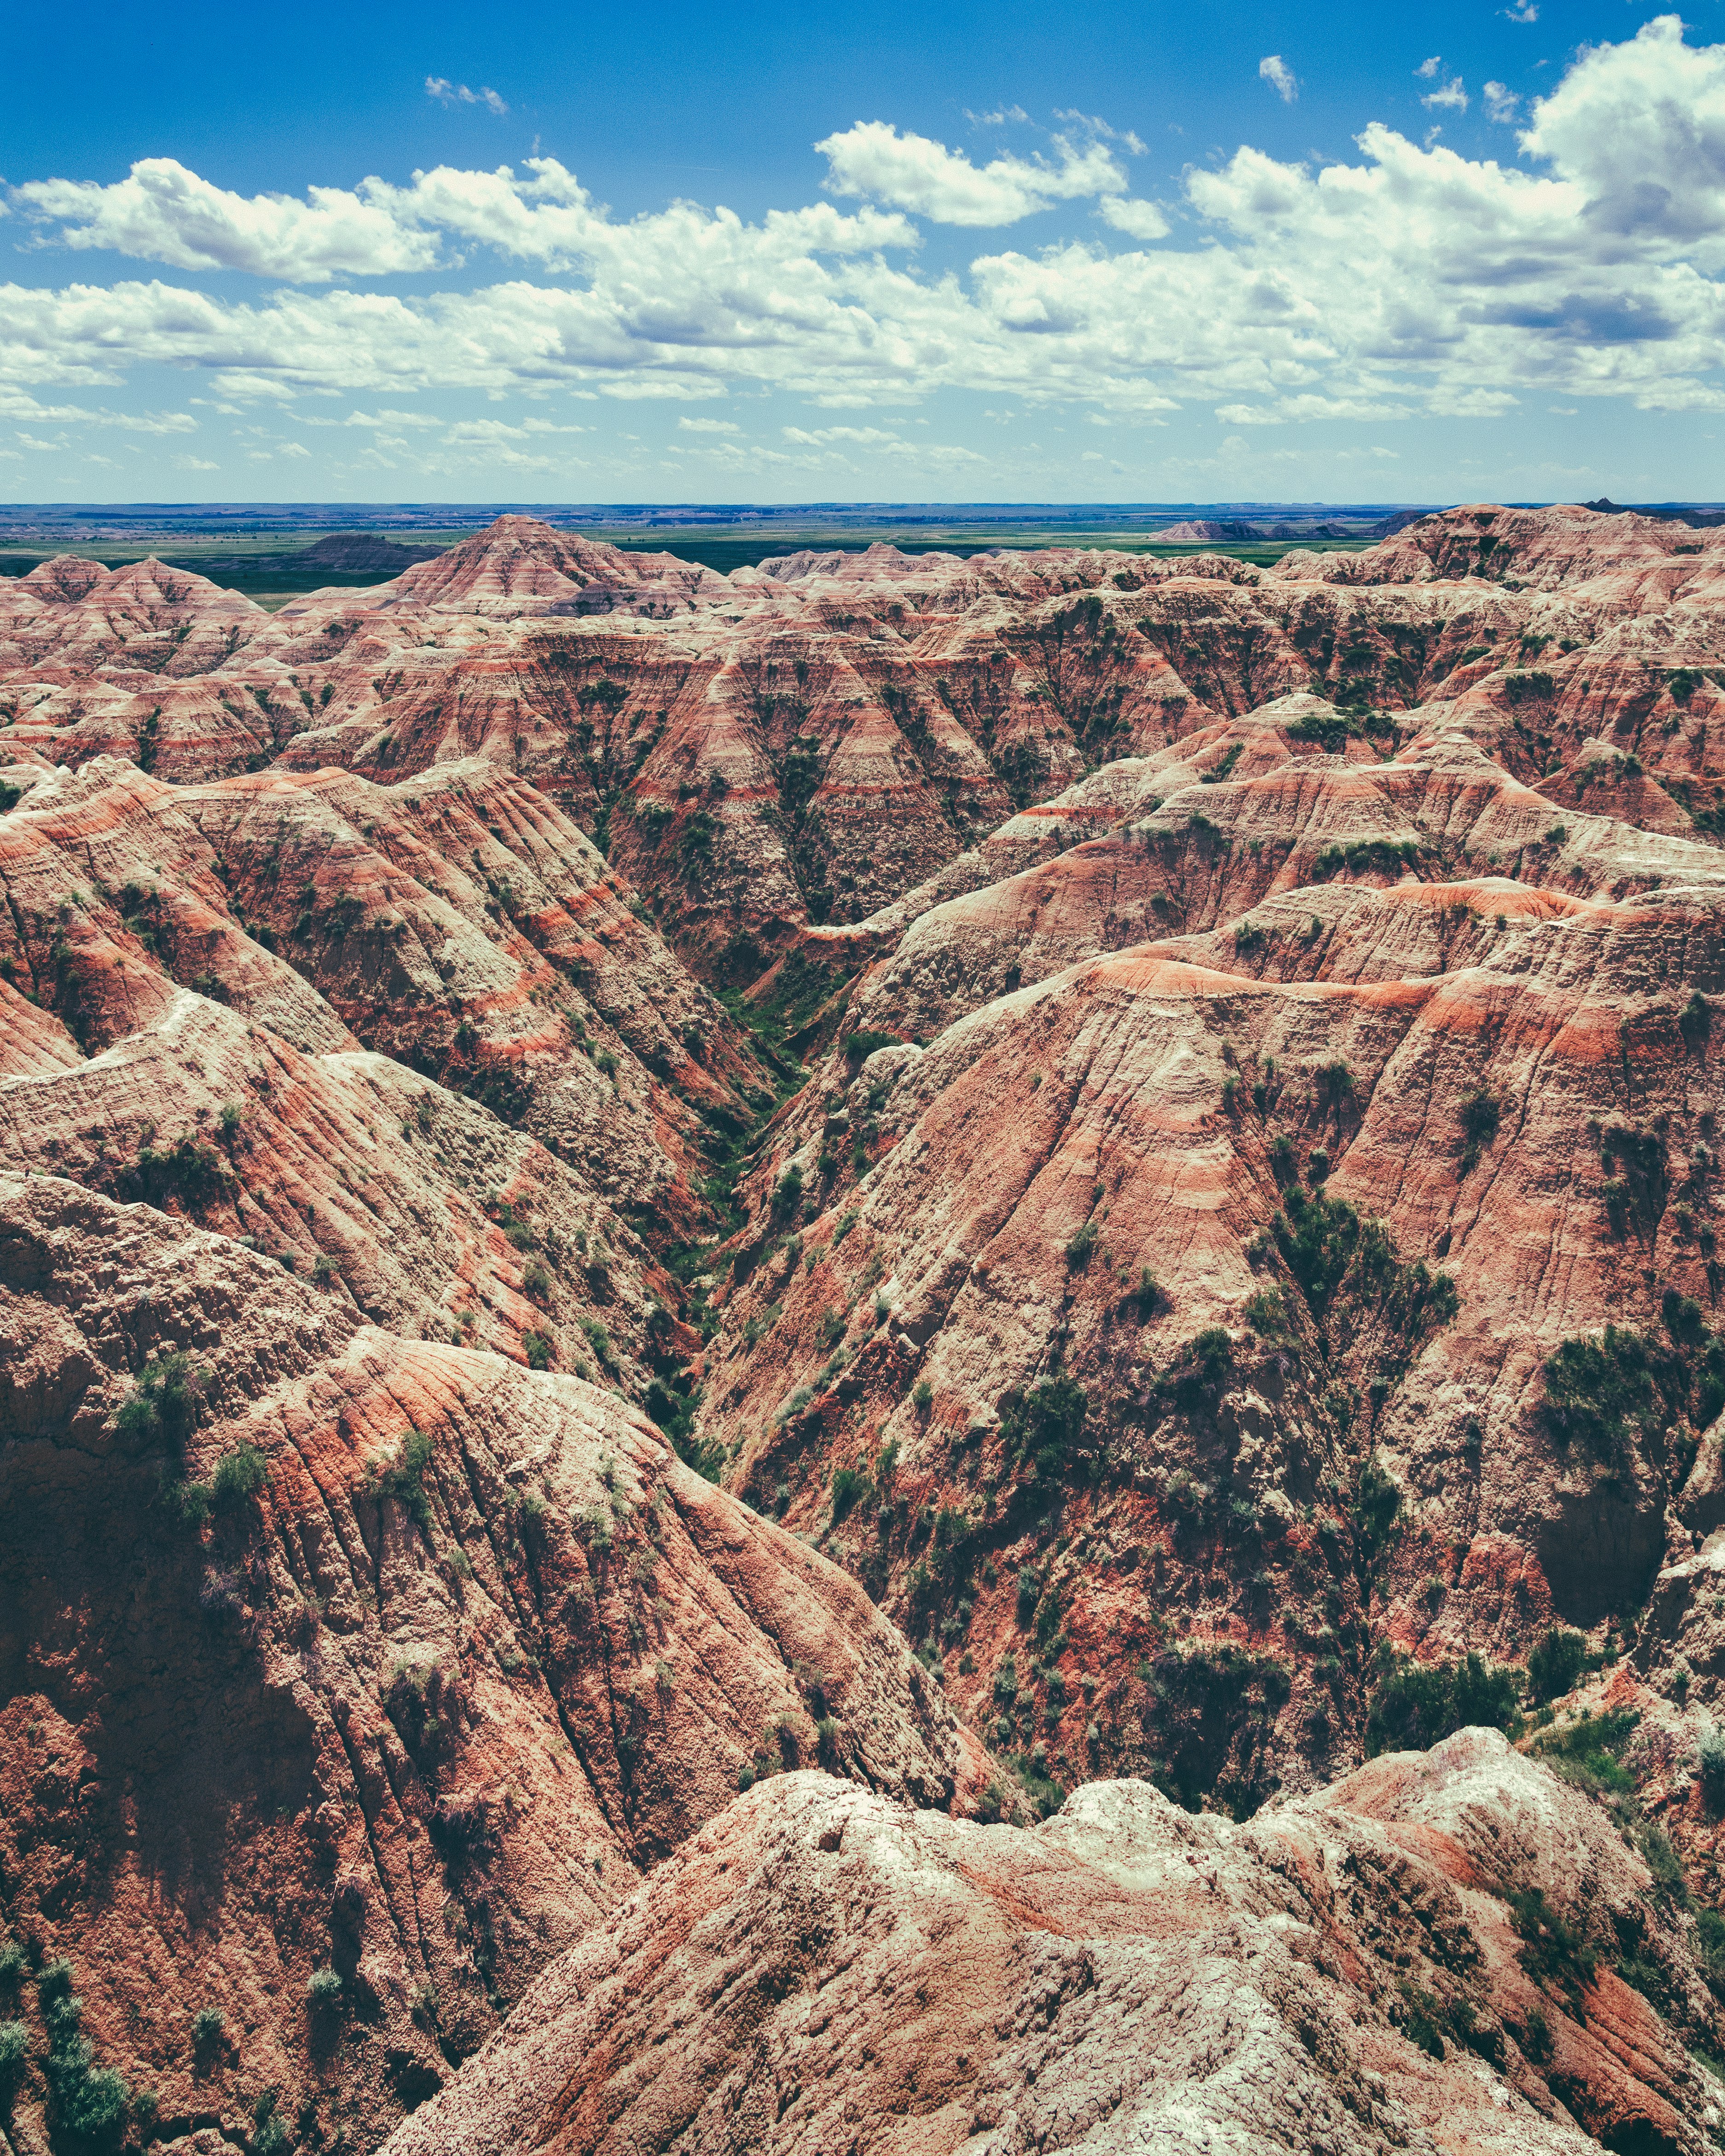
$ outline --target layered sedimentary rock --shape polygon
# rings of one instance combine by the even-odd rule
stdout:
[[[598,1387],[381,1329],[235,1242],[47,1176],[0,1178],[0,1845],[8,1926],[38,1969],[66,1958],[96,2066],[156,2097],[163,2133],[244,2114],[272,2087],[300,2133],[369,2146],[482,2039],[545,1961],[614,1907],[642,1872],[731,1800],[740,1774],[815,1760],[920,1804],[973,1804],[988,1764],[896,1634],[842,1573],[682,1466],[645,1419]],[[39,2147],[43,2074],[9,2064],[18,2145]]]
[[[797,555],[724,578],[671,561],[588,544],[516,517],[382,587],[309,595],[273,616],[159,564],[109,573],[69,560],[44,564],[0,605],[7,704],[18,748],[65,761],[120,752],[181,781],[284,761],[306,771],[331,762],[382,779],[476,752],[506,764],[604,835],[685,947],[738,979],[782,950],[799,923],[858,920],[902,896],[1019,807],[1061,790],[1105,761],[1163,747],[1208,721],[1307,688],[1394,714],[1441,704],[1529,778],[1568,769],[1596,740],[1671,775],[1680,828],[1710,831],[1722,771],[1707,753],[1721,538],[1630,515],[1466,509],[1425,519],[1363,554],[1291,553],[1270,571],[1205,557],[1157,562],[1083,551],[979,556]]]
[[[1682,2040],[1712,2016],[1681,1920],[1658,1909],[1647,1875],[1582,1795],[1512,1753],[1495,1732],[1467,1732],[1425,1757],[1387,1757],[1314,1800],[1265,1813],[1247,1827],[1184,1815],[1143,1782],[1093,1783],[1033,1832],[909,1814],[826,1779],[803,1775],[745,1797],[545,1974],[459,2079],[391,2139],[390,2156],[483,2156],[676,2146],[715,2151],[1208,2148],[1534,2152],[1704,2149],[1719,2118],[1720,2083],[1686,2056]],[[1592,1958],[1626,1928],[1669,1978],[1670,2021]],[[1548,1951],[1560,1929],[1568,1963]]]
[[[1681,2048],[1718,2057],[1725,1764],[1725,1333],[1718,1317],[1724,535],[1622,515],[1480,506],[1411,521],[1379,546],[1256,567],[1209,556],[799,554],[726,578],[511,520],[381,587],[313,594],[270,615],[173,570],[51,562],[0,598],[0,1122],[8,1310],[0,1415],[5,1512],[3,1912],[21,1956],[18,2138],[67,2133],[68,1982],[95,2048],[176,2128],[270,2146],[269,2089],[308,2146],[373,2146],[521,2003],[403,2146],[1030,2145],[1239,2138],[1260,2102],[1271,2146],[1699,2149],[1716,2092]]]

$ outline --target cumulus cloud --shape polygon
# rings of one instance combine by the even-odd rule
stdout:
[[[728,436],[739,434],[742,429],[734,423],[704,417],[691,418],[680,416],[676,424],[679,430],[691,434],[715,436],[722,435]]]
[[[1483,93],[1488,119],[1495,124],[1511,125],[1518,115],[1520,98],[1508,90],[1505,85],[1496,81],[1488,81],[1484,85]]]
[[[1062,135],[1053,137],[1056,161],[1004,155],[981,167],[932,139],[878,122],[861,122],[814,146],[829,162],[826,188],[839,195],[866,198],[943,223],[973,227],[999,227],[1016,222],[1059,200],[1124,192],[1127,177],[1113,154],[1096,137],[1076,143]]]
[[[1461,75],[1457,74],[1430,93],[1421,96],[1420,104],[1429,109],[1447,110],[1465,113],[1469,108],[1469,100]]]
[[[455,85],[447,79],[427,75],[424,86],[427,95],[446,105],[459,103],[481,105],[495,116],[506,116],[510,108],[498,93],[486,86],[475,92],[465,84]]]
[[[1151,202],[1117,197],[1104,198],[1098,213],[1107,225],[1140,240],[1155,240],[1167,236],[1170,229],[1168,219],[1160,208]]]
[[[1626,44],[1585,51],[1550,97],[1540,101],[1518,143],[1528,156],[1551,162],[1584,190],[1586,217],[1596,230],[1643,239],[1656,236],[1681,242],[1707,240],[1707,260],[1717,264],[1725,224],[1725,44],[1698,49],[1684,44],[1681,19],[1671,14],[1652,20]]]
[[[656,255],[755,246],[776,254],[842,254],[916,244],[917,233],[903,218],[866,209],[849,216],[827,203],[769,215],[752,234],[732,213],[678,203],[662,214],[619,226],[596,208],[588,191],[556,160],[534,158],[521,178],[507,165],[487,173],[443,167],[416,173],[405,188],[368,177],[357,191],[311,187],[305,202],[285,196],[245,197],[216,188],[172,159],[140,161],[126,180],[109,186],[57,180],[28,183],[13,190],[13,201],[38,223],[59,226],[43,239],[75,249],[103,248],[188,270],[238,270],[297,283],[327,282],[336,276],[372,276],[439,267],[446,240],[488,246],[506,255],[558,270],[612,261],[652,275]]]
[[[1258,70],[1260,78],[1271,85],[1284,102],[1291,104],[1296,100],[1299,87],[1297,80],[1280,55],[1270,55],[1260,60]]]
[[[1621,44],[1586,51],[1525,117],[1525,167],[1417,143],[1381,123],[1367,126],[1347,160],[1285,162],[1250,146],[1183,182],[1194,239],[1153,248],[1133,243],[1168,235],[1163,210],[1128,198],[1115,150],[1076,133],[1050,157],[977,163],[871,122],[825,145],[834,171],[883,198],[848,213],[829,201],[746,220],[686,202],[627,221],[614,218],[554,160],[480,172],[444,168],[293,201],[216,196],[219,218],[196,186],[143,190],[149,215],[91,187],[56,213],[66,230],[119,232],[147,259],[233,256],[248,231],[260,271],[298,283],[242,303],[165,279],[0,290],[0,381],[65,424],[44,386],[105,389],[142,365],[195,369],[227,403],[330,395],[362,401],[342,424],[396,441],[440,424],[412,409],[419,392],[706,401],[750,387],[798,394],[816,407],[898,405],[946,388],[983,392],[990,403],[1082,400],[1139,420],[1200,399],[1239,426],[1307,418],[1514,411],[1517,398],[1620,396],[1661,410],[1725,409],[1725,47],[1686,46],[1676,17],[1660,18]],[[911,214],[1018,216],[1083,184],[1095,205],[1085,239],[1031,251],[996,244],[958,271],[922,272]],[[489,248],[526,267],[496,283],[423,295],[331,286],[392,249]],[[895,433],[814,428],[774,455],[917,454]],[[47,198],[18,192],[18,206],[47,217]]]
[[[247,198],[215,187],[171,157],[135,162],[126,180],[108,185],[54,179],[26,183],[13,190],[13,200],[32,218],[59,226],[49,236],[54,244],[76,249],[105,249],[186,270],[236,270],[300,281],[324,281],[338,274],[377,275],[432,268],[438,259],[437,236],[405,225],[392,211],[347,190],[312,187],[305,203],[280,194]]]

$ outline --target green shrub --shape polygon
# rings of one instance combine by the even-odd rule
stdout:
[[[44,2069],[54,2094],[55,2121],[59,2134],[73,2143],[100,2148],[116,2144],[125,2128],[130,2107],[130,2089],[116,2069],[95,2066],[93,2051],[87,2040],[79,2036],[62,2048],[52,2048]]]
[[[226,1508],[237,1508],[257,1496],[268,1478],[268,1466],[264,1453],[255,1446],[244,1443],[223,1456],[216,1466],[212,1487],[213,1502]]]
[[[1097,1239],[1097,1230],[1093,1221],[1086,1221],[1070,1240],[1065,1248],[1065,1260],[1069,1269],[1081,1270],[1087,1266],[1093,1254]]]
[[[554,1353],[554,1343],[551,1335],[529,1329],[522,1336],[522,1348],[528,1368],[536,1371],[547,1371],[552,1367]]]
[[[933,1395],[932,1385],[927,1378],[920,1378],[913,1388],[911,1396],[912,1406],[920,1413],[926,1413],[932,1405]]]
[[[1713,1814],[1725,1810],[1725,1731],[1715,1726],[1702,1733],[1697,1746],[1697,1768],[1704,1799]]]
[[[1009,1457],[1033,1455],[1039,1476],[1053,1478],[1062,1471],[1082,1437],[1089,1406],[1087,1393],[1064,1374],[1042,1382],[1026,1396],[1012,1390],[1004,1396],[999,1406],[1001,1434]]]
[[[386,1468],[372,1467],[360,1486],[361,1496],[379,1504],[390,1498],[402,1505],[425,1535],[429,1536],[434,1524],[430,1499],[424,1486],[424,1476],[432,1457],[433,1442],[429,1435],[408,1429],[398,1458]]]
[[[1307,713],[1292,721],[1285,731],[1291,740],[1319,742],[1325,752],[1332,754],[1344,752],[1348,737],[1360,730],[1348,718],[1330,713]]]
[[[1065,1801],[1065,1790],[1047,1773],[1045,1761],[1033,1754],[1016,1756],[1009,1760],[1039,1819],[1050,1818]]]
[[[772,1193],[771,1209],[773,1218],[780,1222],[788,1222],[795,1219],[801,1207],[803,1192],[803,1183],[800,1167],[793,1162],[778,1179]]]
[[[22,2073],[28,2056],[29,2040],[27,2025],[16,2020],[0,2021],[0,2089],[9,2093]]]
[[[844,1054],[847,1062],[857,1066],[873,1054],[884,1048],[902,1045],[896,1035],[884,1031],[864,1029],[851,1032],[846,1036],[844,1045]]]
[[[1679,1020],[1680,1031],[1686,1046],[1692,1051],[1702,1048],[1708,1040],[1711,1026],[1711,1013],[1706,1000],[1698,990],[1692,993],[1680,1014]]]
[[[208,2005],[193,2016],[193,2032],[194,2044],[201,2049],[213,2045],[220,2040],[224,2028],[224,2017],[221,2009]]]
[[[202,1402],[207,1373],[194,1368],[187,1354],[177,1351],[147,1362],[115,1415],[116,1426],[121,1435],[136,1443],[162,1440],[177,1446],[182,1443],[195,1424]]]
[[[1462,1727],[1479,1725],[1507,1730],[1517,1721],[1517,1681],[1512,1670],[1489,1667],[1476,1650],[1460,1661],[1425,1666],[1382,1651],[1365,1733],[1365,1753],[1369,1758],[1389,1749],[1425,1750]]]
[[[529,1261],[523,1270],[522,1281],[522,1293],[532,1299],[542,1301],[549,1294],[552,1286],[552,1276],[545,1265],[536,1258]]]
[[[1607,1325],[1601,1337],[1583,1337],[1566,1340],[1545,1362],[1546,1396],[1542,1408],[1547,1427],[1560,1450],[1579,1442],[1587,1451],[1604,1461],[1634,1436],[1645,1442],[1662,1430],[1670,1419],[1669,1394],[1680,1384],[1686,1394],[1686,1373],[1676,1371],[1655,1343],[1631,1328]]]
[[[1532,1748],[1562,1777],[1595,1797],[1633,1797],[1635,1779],[1619,1758],[1639,1722],[1640,1716],[1631,1710],[1618,1710],[1596,1716],[1585,1715],[1543,1730],[1537,1736]]]
[[[1370,1572],[1388,1547],[1402,1509],[1402,1492],[1374,1456],[1366,1461],[1362,1470],[1352,1509],[1357,1550],[1363,1569]]]
[[[1579,2005],[1583,1990],[1593,1982],[1597,1966],[1597,1953],[1548,1906],[1542,1889],[1535,1888],[1511,1892],[1507,1897],[1512,1927],[1524,1943],[1520,1956],[1524,1971],[1543,1988],[1554,1983],[1564,1991],[1573,2005]]]
[[[1463,1098],[1459,1117],[1464,1139],[1461,1172],[1464,1176],[1471,1173],[1478,1160],[1481,1150],[1494,1141],[1501,1125],[1502,1105],[1489,1091],[1481,1089]]]
[[[1570,1690],[1587,1664],[1587,1641],[1580,1632],[1554,1627],[1548,1630],[1527,1658],[1530,1701],[1538,1705],[1561,1697]]]
[[[871,1486],[868,1476],[854,1466],[838,1467],[831,1478],[832,1522],[836,1525],[855,1504],[866,1499]]]
[[[328,2011],[334,2009],[341,2000],[343,1989],[342,1978],[332,1967],[323,1967],[314,1971],[306,1984],[306,1998],[311,2007],[319,2011]]]
[[[286,2156],[296,2138],[277,2108],[278,2097],[275,2089],[266,2089],[258,2097],[253,2109],[254,2131],[250,2139],[249,2156]],[[334,1974],[333,1970],[319,1974]]]

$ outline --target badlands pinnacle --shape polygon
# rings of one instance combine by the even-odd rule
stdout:
[[[1719,1251],[1725,957],[1725,534],[1630,514],[1480,505],[1425,516],[1363,552],[1153,559],[1106,552],[796,553],[727,576],[510,517],[385,582],[259,606],[164,564],[49,561],[0,595],[0,2123],[7,2153],[588,2150],[1693,2152],[1725,2144],[1725,1255]]]

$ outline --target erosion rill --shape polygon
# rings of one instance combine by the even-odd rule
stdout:
[[[305,2151],[1174,2149],[1697,2152],[1725,2138],[1725,1461],[1718,1027],[1725,971],[1725,534],[1630,515],[1484,506],[1425,517],[1370,548],[1250,566],[1215,556],[799,554],[726,576],[509,518],[379,586],[312,593],[270,613],[177,569],[51,560],[0,602],[0,2133],[15,2156],[141,2148]]]

